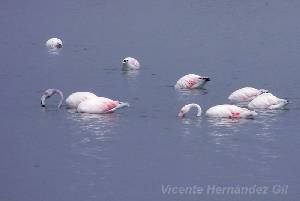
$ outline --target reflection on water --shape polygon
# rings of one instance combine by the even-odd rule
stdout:
[[[218,119],[208,118],[207,120],[209,123],[210,131],[208,134],[210,138],[210,142],[214,145],[215,151],[231,158],[239,157],[241,163],[247,163],[251,162],[252,165],[256,167],[259,172],[263,174],[269,174],[272,167],[272,162],[280,157],[278,150],[272,148],[269,144],[276,140],[277,136],[274,133],[274,126],[284,110],[263,110],[258,112],[258,116],[254,119]],[[258,125],[255,127],[249,127],[246,125],[252,125],[254,124]],[[253,150],[250,153],[249,150]]]
[[[274,136],[274,129],[276,129],[276,121],[283,115],[281,114],[285,112],[288,110],[257,110],[258,116],[255,120],[255,123],[258,125],[259,129],[260,127],[259,132],[255,133],[257,139],[262,141],[265,142],[269,142],[274,141],[276,136]]]
[[[77,122],[81,128],[82,129],[86,131],[92,131],[96,133],[97,135],[102,133],[109,128],[114,125],[115,120],[118,118],[118,113],[96,114],[78,113],[73,110],[67,110],[72,114],[70,117],[73,121]]]
[[[182,98],[186,96],[190,96],[191,95],[193,96],[204,95],[208,93],[208,90],[203,88],[199,89],[191,89],[193,90],[185,89],[176,89],[177,92],[180,96]]]
[[[58,48],[60,49],[48,49],[48,53],[51,55],[59,55],[62,50],[62,48]]]
[[[300,112],[299,85],[300,62],[299,1],[267,1],[242,1],[177,0],[161,1],[109,1],[105,0],[43,1],[34,0],[24,1],[2,1],[0,8],[1,24],[0,44],[4,47],[0,49],[2,56],[0,82],[2,97],[1,141],[2,187],[1,200],[20,200],[24,201],[41,200],[87,201],[96,200],[146,201],[151,200],[201,200],[201,196],[164,196],[160,189],[162,183],[169,184],[243,184],[252,179],[258,184],[274,178],[281,183],[294,183],[293,189],[299,188],[299,163],[297,151],[300,140],[297,118]],[[245,85],[256,85],[272,90],[281,97],[287,96],[291,102],[289,111],[259,111],[254,120],[238,120],[210,119],[204,116],[197,118],[193,116],[180,121],[176,116],[183,105],[193,101],[206,109],[218,103],[225,103],[230,92]],[[93,91],[123,100],[128,98],[132,108],[123,114],[90,115],[75,113],[56,109],[58,101],[54,97],[48,100],[46,112],[42,112],[39,103],[42,89],[58,86],[66,92],[81,90]],[[186,90],[175,90],[174,85],[181,74],[197,71],[212,76],[213,80],[204,89]],[[144,66],[138,71],[121,71],[121,60],[130,53],[140,58]],[[61,35],[65,45],[62,49],[48,52],[44,44],[49,35]],[[208,200],[239,200],[235,195],[209,196]],[[272,200],[263,196],[243,196],[242,201]],[[294,200],[296,192],[290,192],[281,200]],[[39,164],[40,168],[31,168],[31,164]],[[69,185],[74,185],[71,192]]]
[[[139,74],[139,70],[122,70],[122,74],[125,75],[126,78],[129,79],[136,79]]]
[[[210,138],[210,142],[214,144],[215,148],[215,152],[222,152],[222,153],[232,157],[233,156],[238,153],[239,148],[240,146],[238,140],[240,133],[242,125],[251,120],[245,119],[240,119],[218,118],[207,118],[209,129],[210,127],[210,133],[209,131],[208,135]]]
[[[104,114],[89,114],[77,113],[69,109],[69,119],[73,122],[75,131],[72,134],[72,142],[71,147],[72,151],[75,155],[76,160],[74,160],[74,171],[79,174],[88,175],[98,175],[100,179],[104,179],[110,172],[110,168],[112,165],[111,157],[109,152],[111,143],[116,139],[115,133],[110,131],[115,128],[116,122],[118,118],[118,114],[114,113]],[[99,164],[92,166],[86,165],[86,163],[82,163],[82,161]]]
[[[180,118],[180,120],[183,125],[183,136],[187,136],[191,135],[192,131],[196,128],[201,128],[201,126],[202,118],[200,117],[195,117],[193,118]]]
[[[118,114],[114,113],[102,114],[92,114],[78,113],[71,111],[70,114],[72,114],[69,118],[76,123],[77,127],[79,128],[75,134],[74,136],[78,138],[76,142],[73,143],[73,145],[87,145],[92,144],[99,145],[96,143],[101,142],[106,142],[112,139],[112,135],[110,133],[111,129],[113,129],[115,125],[115,122],[118,117]]]
[[[41,107],[41,111],[46,112],[53,112],[51,111],[59,112],[60,108],[57,107],[57,104],[56,106],[54,105],[47,105],[47,107]]]
[[[246,119],[230,118],[207,118],[207,122],[208,121],[210,126],[217,127],[230,127],[234,129],[238,128],[238,124],[239,125],[243,124],[249,121],[251,121],[251,119]]]

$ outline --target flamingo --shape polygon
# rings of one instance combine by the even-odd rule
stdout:
[[[206,83],[206,82],[210,81],[210,78],[208,77],[204,77],[199,75],[193,74],[189,74],[180,78],[175,85],[175,88],[178,89],[192,89],[199,88],[203,87]]]
[[[77,108],[80,103],[90,98],[94,98],[97,97],[96,95],[90,92],[75,92],[68,96],[66,100],[66,104],[68,108]],[[58,108],[60,108],[63,102],[64,96],[62,91],[58,89],[49,89],[45,90],[41,98],[41,106],[44,107],[46,106],[45,102],[47,101],[45,100],[56,94],[60,96],[60,100],[58,106]]]
[[[217,105],[210,108],[206,111],[205,115],[209,117],[222,118],[252,118],[258,114],[254,111],[248,110],[249,109],[239,107],[235,105],[231,105],[225,104],[223,105]],[[188,113],[192,107],[197,109],[197,115],[195,116],[201,116],[202,112],[202,111],[201,107],[197,104],[193,103],[189,104],[188,104],[182,107],[178,115],[180,117],[184,117],[186,113]]]
[[[94,98],[98,97],[93,93],[89,92],[77,92],[73,93],[67,97],[65,101],[67,105],[68,108],[77,108],[80,103],[87,100],[88,99]]]
[[[112,100],[107,98],[101,97],[98,97],[90,99],[82,102],[78,105],[77,112],[83,113],[98,114],[109,113],[114,111],[117,109],[124,107],[129,107],[129,105],[130,104]]]
[[[268,91],[269,90],[262,89],[258,89],[251,87],[245,87],[240,89],[239,89],[233,92],[228,98],[230,101],[231,102],[236,102],[234,103],[240,102],[244,102],[253,100],[255,98],[263,93],[267,93]]]
[[[281,99],[275,96],[271,93],[264,93],[258,96],[254,99],[248,104],[248,108],[255,109],[253,108],[264,109],[279,109],[283,108],[289,103],[288,100],[284,99]]]
[[[57,38],[50,38],[48,41],[47,39],[46,46],[47,47],[50,49],[58,49],[63,47],[62,40]]]
[[[112,100],[104,97],[99,97],[94,94],[90,92],[76,92],[74,93],[73,93],[67,97],[66,102],[67,108],[72,108],[77,110],[77,112],[84,113],[106,113],[115,111],[117,109],[124,107],[129,107],[129,105],[130,104]],[[61,90],[57,89],[46,89],[41,98],[41,106],[44,107],[46,106],[45,101],[52,96],[56,94],[60,95],[60,100],[58,106],[59,109],[61,107],[63,102],[64,96]]]
[[[123,68],[123,70],[136,70],[140,68],[140,64],[138,60],[134,58],[130,57],[125,57],[127,58],[124,58],[122,62]]]

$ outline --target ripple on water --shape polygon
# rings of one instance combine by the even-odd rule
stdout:
[[[99,175],[99,170],[101,173],[99,179],[105,179],[110,173],[110,169],[112,166],[112,161],[110,151],[110,146],[113,141],[117,139],[116,133],[111,131],[116,127],[116,123],[118,119],[118,113],[100,114],[91,114],[77,113],[71,110],[69,113],[70,114],[68,118],[72,121],[74,132],[72,132],[72,137],[71,150],[74,155],[75,159],[73,160],[74,166],[73,164],[74,171],[79,174],[87,176],[96,174]],[[89,178],[89,181],[93,181],[95,178]],[[93,164],[92,166],[89,164]]]
[[[134,79],[136,79],[140,72],[139,70],[122,70],[122,74],[128,79],[136,80]]]
[[[175,89],[177,93],[178,94],[180,99],[193,95],[192,96],[204,95],[208,93],[208,90],[204,88],[200,88],[202,89]]]
[[[62,50],[62,48],[58,48],[60,49],[48,49],[49,56],[50,55],[51,55],[55,56],[60,54]]]

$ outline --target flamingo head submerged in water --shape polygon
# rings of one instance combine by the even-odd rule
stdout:
[[[220,118],[252,118],[258,114],[254,111],[249,110],[245,108],[243,108],[233,105],[223,104],[225,105],[217,105],[210,108],[205,112],[205,115],[209,117]],[[197,110],[197,117],[201,116],[202,112],[202,111],[201,107],[197,104],[193,103],[189,104],[188,104],[182,107],[178,115],[178,117],[182,117],[181,118],[185,116],[185,114],[189,112],[191,108],[196,108]]]
[[[46,106],[46,99],[47,99],[56,94],[58,94],[60,96],[60,100],[58,106],[58,108],[60,108],[63,102],[64,97],[62,91],[61,91],[58,89],[49,89],[45,90],[41,97],[41,106],[44,107]]]
[[[191,108],[196,108],[197,110],[197,115],[196,115],[197,117],[201,116],[202,112],[202,111],[201,107],[197,104],[193,103],[189,104],[186,104],[188,105],[183,106],[178,114],[178,117],[182,117],[181,118],[185,116],[185,114],[189,112]]]

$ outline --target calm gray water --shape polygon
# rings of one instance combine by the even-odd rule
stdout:
[[[106,200],[113,201],[196,200],[236,200],[255,201],[300,200],[299,145],[300,87],[299,83],[300,47],[300,2],[296,0],[248,1],[185,0],[139,1],[75,0],[71,1],[3,0],[0,4],[0,45],[1,61],[0,84],[1,97],[0,174],[0,201],[93,201]],[[247,85],[259,88],[269,88],[275,95],[291,100],[288,110],[261,112],[255,120],[227,121],[192,117],[181,120],[176,117],[181,106],[194,101],[206,109],[213,105],[226,103],[228,95],[234,90]],[[49,100],[46,112],[40,106],[40,95],[46,88],[59,88],[67,95],[76,91],[90,91],[102,96],[129,102],[132,106],[107,115],[85,115],[56,109],[57,98]],[[177,91],[172,87],[178,78],[188,73],[207,75],[211,78],[205,89],[186,92]],[[206,192],[214,185],[221,187],[269,187],[266,195],[256,193],[244,195],[229,193],[221,194]],[[142,66],[140,71],[126,74],[121,72],[121,61],[126,55],[138,58]],[[168,185],[179,187],[196,186],[205,190],[202,194],[164,194],[163,190]],[[57,36],[63,40],[64,48],[56,55],[49,54],[44,46],[46,39]],[[288,193],[277,194],[276,185],[288,186]]]

